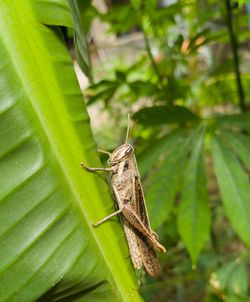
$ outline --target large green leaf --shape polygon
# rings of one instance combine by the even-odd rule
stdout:
[[[231,131],[227,129],[222,129],[222,135],[226,140],[229,145],[230,145],[234,152],[239,158],[248,170],[250,171],[250,139],[249,135],[245,135],[245,134],[233,131]]]
[[[229,295],[236,295],[239,297],[246,297],[248,292],[248,280],[247,263],[242,258],[238,258],[233,261],[224,264],[216,271],[212,273],[210,280],[210,284],[218,291],[224,294],[229,292]]]
[[[190,137],[183,137],[185,132],[187,136],[187,131],[178,131],[178,132],[167,137],[162,145],[165,149],[157,147],[161,151],[154,163],[158,162],[157,168],[155,172],[151,174],[148,180],[149,184],[149,188],[146,192],[146,198],[148,206],[149,216],[150,214],[152,227],[156,228],[167,219],[168,215],[172,208],[175,198],[177,192],[180,187],[180,181],[185,164],[186,165],[188,154],[190,147]],[[149,160],[157,153],[152,150],[152,154],[149,154]],[[162,156],[164,159],[159,161]],[[152,146],[153,149],[156,146]]]
[[[180,234],[187,248],[194,264],[197,260],[198,256],[209,235],[210,219],[210,214],[208,204],[208,195],[206,187],[206,180],[204,162],[203,139],[204,141],[204,130],[202,130],[196,138],[188,165],[184,173],[184,183],[181,192],[181,202],[178,213],[178,226]]]
[[[220,292],[224,292],[226,289],[228,285],[230,279],[233,273],[237,266],[237,262],[235,260],[224,264],[216,271],[211,274],[210,281],[211,286],[220,291]]]
[[[220,115],[213,119],[215,120],[216,126],[218,126],[226,128],[246,129],[249,129],[250,127],[250,113],[242,113],[244,114],[225,115]]]
[[[224,205],[226,213],[234,229],[243,241],[250,247],[250,188],[249,179],[233,152],[222,141],[220,137],[215,136],[213,140],[213,155],[214,167],[217,180]]]
[[[168,155],[168,151],[171,150],[173,145],[178,146],[178,145],[185,137],[188,133],[187,131],[178,129],[177,131],[174,131],[166,136],[163,137],[154,141],[150,142],[150,145],[141,152],[138,156],[138,163],[141,176],[143,177],[150,172],[151,169],[159,160]]]
[[[236,269],[234,271],[230,277],[229,283],[228,286],[229,292],[230,292],[236,295],[243,296],[241,297],[247,296],[249,287],[248,272],[247,267],[247,263],[243,262],[245,261],[240,261],[237,259],[238,261]]]
[[[28,0],[18,1],[1,1],[0,8],[0,170],[0,301],[36,301],[40,296],[40,301],[139,301],[133,270],[128,257],[128,253],[122,231],[116,219],[97,228],[93,228],[91,223],[101,218],[112,211],[113,205],[105,185],[101,178],[80,169],[79,162],[83,161],[90,165],[100,165],[95,150],[95,144],[92,138],[85,106],[79,89],[70,58],[68,54],[60,31],[57,27],[47,26],[41,23],[39,6]],[[43,12],[52,15],[49,6]],[[55,15],[59,12],[53,7]]]
[[[182,106],[176,106],[168,105],[166,106],[155,106],[143,108],[134,114],[133,119],[137,120],[140,123],[147,126],[153,126],[165,124],[180,123],[196,122],[199,121],[199,117],[186,108]]]

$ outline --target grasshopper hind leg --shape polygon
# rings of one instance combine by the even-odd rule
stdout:
[[[105,222],[114,216],[115,216],[121,213],[122,211],[122,209],[120,209],[116,211],[105,217],[99,221],[96,221],[98,222],[91,224],[96,227]]]

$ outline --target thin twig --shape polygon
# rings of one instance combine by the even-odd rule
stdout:
[[[153,68],[156,75],[160,84],[160,88],[163,88],[163,80],[158,68],[158,67],[154,59],[150,45],[149,39],[146,32],[143,27],[143,25],[141,26],[142,30],[144,39],[147,52]]]
[[[246,110],[244,90],[242,84],[240,70],[239,64],[238,47],[236,36],[235,36],[233,28],[232,16],[231,5],[230,0],[225,0],[226,9],[227,13],[227,17],[226,21],[229,33],[231,44],[232,51],[233,55],[233,59],[235,71],[237,88],[238,91],[239,105],[242,113]]]

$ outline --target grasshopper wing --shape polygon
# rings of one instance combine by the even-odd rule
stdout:
[[[160,271],[160,266],[159,262],[157,258],[157,254],[153,245],[149,239],[145,236],[138,232],[136,232],[137,234],[137,239],[139,246],[142,261],[147,271],[150,275],[155,276],[159,275]],[[135,178],[134,185],[134,196],[136,203],[136,211],[141,220],[147,229],[154,235],[156,240],[158,239],[157,236],[151,229],[144,197],[142,186],[139,178]]]

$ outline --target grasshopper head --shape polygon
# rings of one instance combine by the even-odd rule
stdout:
[[[116,164],[124,160],[128,159],[132,156],[134,152],[134,148],[130,144],[126,143],[116,148],[112,153],[109,158],[108,163],[112,165]]]

